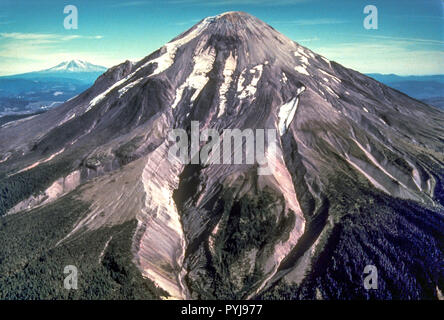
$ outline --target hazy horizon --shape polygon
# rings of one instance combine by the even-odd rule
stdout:
[[[161,3],[148,0],[123,2],[98,0],[93,3],[83,0],[73,3],[78,9],[78,29],[66,30],[62,24],[66,16],[63,12],[64,6],[70,4],[47,0],[36,3],[30,1],[25,5],[8,0],[1,0],[0,5],[0,76],[17,74],[47,69],[67,60],[78,59],[109,68],[126,60],[136,61],[148,55],[207,16],[212,16],[228,11],[245,11],[259,18],[296,42],[345,66],[363,73],[372,73],[405,75],[435,75],[444,74],[443,2],[438,0],[414,0],[402,5],[396,0],[372,1],[378,10],[378,30],[368,30],[363,27],[363,19],[368,16],[362,12],[368,1],[352,1],[342,0],[332,3],[320,0],[276,0],[272,2],[244,0],[238,1],[222,0],[210,1],[188,0],[168,0]]]

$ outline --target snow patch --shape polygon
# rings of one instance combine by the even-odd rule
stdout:
[[[119,99],[120,98],[130,89],[136,85],[144,79],[142,78],[140,78],[130,83],[124,87],[118,90],[119,95]]]
[[[216,54],[214,48],[208,47],[204,52],[196,54],[193,59],[194,61],[194,65],[193,70],[189,76],[185,81],[176,91],[176,96],[172,106],[173,109],[176,108],[182,97],[185,88],[190,88],[195,89],[190,102],[192,104],[208,81],[209,79],[207,73],[211,71],[215,60]]]
[[[156,75],[164,71],[170,67],[174,62],[174,58],[179,47],[187,43],[199,35],[206,27],[211,21],[212,17],[210,17],[203,20],[194,30],[183,37],[174,41],[167,43],[164,47],[166,52],[164,54],[157,58],[149,61],[137,69],[126,77],[120,80],[103,92],[90,101],[89,105],[85,112],[91,111],[90,110],[105,98],[107,94],[117,87],[118,87],[130,79],[140,70],[146,67],[151,64],[156,63],[157,65],[156,69],[151,73],[149,77]]]
[[[278,116],[279,120],[279,123],[278,128],[281,136],[287,131],[294,117],[295,113],[296,112],[299,100],[299,96],[305,89],[305,87],[300,87],[297,91],[297,96],[291,100],[287,103],[282,105],[279,110]]]
[[[326,62],[329,66],[331,66],[331,62],[327,59],[325,57],[321,56],[321,59]]]
[[[281,81],[285,82],[283,83],[286,84],[288,80],[285,73],[283,71],[282,73],[282,77]]]
[[[335,76],[321,69],[319,69],[321,73],[322,73],[332,79],[339,84],[340,82],[341,84],[341,80]]]
[[[295,66],[294,69],[298,72],[302,74],[304,74],[308,76],[310,76],[310,75],[307,70],[306,67],[307,66],[301,65],[297,66]]]
[[[254,73],[253,79],[251,81],[245,88],[242,83],[246,80],[241,76],[238,82],[238,93],[241,92],[239,96],[240,99],[249,98],[249,97],[253,97],[256,92],[258,82],[262,76],[263,66],[264,65],[260,64],[256,66],[249,70],[250,73]]]
[[[220,88],[219,93],[219,98],[220,102],[219,111],[217,117],[218,119],[225,111],[227,101],[226,94],[228,91],[233,80],[232,76],[234,72],[236,67],[237,61],[236,57],[232,57],[231,51],[229,56],[225,63],[224,72],[223,70],[224,81]]]
[[[295,70],[299,72],[304,74],[309,75],[306,69],[306,65],[310,64],[309,63],[307,54],[306,54],[302,48],[298,48],[298,51],[295,51],[294,54],[300,61],[302,65],[295,67]]]
[[[295,50],[294,52],[294,56],[299,57],[303,57],[307,58],[309,57],[305,51],[302,47],[298,47],[296,52]]]
[[[164,47],[166,51],[164,54],[157,58],[149,61],[141,67],[143,68],[153,63],[157,63],[157,69],[151,74],[154,75],[159,74],[167,69],[174,63],[174,59],[178,48],[192,40],[201,34],[202,32],[215,17],[208,17],[201,22],[194,30],[183,37],[179,39],[167,43]]]
[[[118,81],[111,86],[106,90],[91,100],[85,112],[85,113],[91,110],[91,109],[105,98],[107,94],[117,87],[123,84],[135,74],[135,73],[136,72],[132,73],[126,77]]]
[[[76,115],[74,112],[73,114],[65,116],[65,118],[56,126],[60,126],[69,121],[75,118],[76,116]]]

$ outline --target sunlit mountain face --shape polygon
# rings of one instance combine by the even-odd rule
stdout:
[[[0,298],[152,299],[157,298],[196,299],[439,299],[444,286],[444,153],[444,112],[410,97],[371,78],[328,59],[293,41],[256,17],[243,12],[229,12],[204,19],[138,62],[126,61],[107,70],[88,89],[57,107],[39,115],[7,123],[0,127],[0,256],[0,274],[9,274],[7,278],[0,277]],[[225,144],[225,129],[237,129],[242,132],[275,132],[275,139],[263,139],[263,157],[252,162],[226,163],[223,157],[234,158],[236,149],[248,144],[247,139],[218,155],[215,162],[183,161],[169,151],[178,142],[171,138],[171,132],[182,132],[192,151],[201,155],[208,150],[207,139],[192,142],[195,126],[200,134],[209,129],[222,137],[210,152]],[[74,265],[88,284],[73,291],[65,290],[55,274],[66,265]],[[85,62],[71,60],[48,70],[69,72],[97,68]],[[378,272],[377,291],[365,286],[364,280],[367,267]],[[51,272],[37,272],[43,267]]]

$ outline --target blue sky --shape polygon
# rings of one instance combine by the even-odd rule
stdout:
[[[444,74],[444,0],[273,0],[269,1],[257,0],[164,0],[160,1],[146,0],[88,0],[38,0],[0,0],[0,75],[19,73],[51,67],[64,60],[81,59],[109,67],[128,59],[137,60],[149,54],[203,18],[228,11],[245,11],[256,16],[297,42],[335,61],[364,73],[376,72],[380,73],[413,74]],[[65,30],[63,23],[66,16],[63,12],[64,5],[76,5],[79,11],[78,30]],[[378,7],[378,30],[368,30],[363,27],[364,7],[370,4]]]

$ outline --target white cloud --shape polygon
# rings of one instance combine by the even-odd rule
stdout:
[[[440,51],[428,50],[419,48],[415,49],[400,46],[398,41],[387,41],[383,43],[375,43],[355,42],[338,44],[329,47],[321,46],[316,47],[312,46],[312,50],[321,54],[331,60],[333,60],[345,66],[356,70],[363,73],[393,73],[401,75],[441,74],[444,74],[444,52]]]
[[[312,26],[317,25],[341,24],[347,23],[349,21],[340,19],[332,18],[315,18],[313,19],[304,19],[288,20],[284,20],[272,21],[269,23],[274,24],[289,24],[301,26],[308,25]]]
[[[442,46],[444,43],[444,41],[440,40],[424,38],[420,38],[398,37],[391,36],[373,35],[359,35],[359,37],[361,37],[378,40],[388,40],[393,42],[397,42],[400,44],[423,44],[434,45],[438,45]],[[358,36],[356,35],[351,35],[354,36]]]
[[[0,33],[0,75],[14,74],[39,70],[51,67],[60,62],[65,60],[78,59],[86,60],[90,62],[103,65],[106,62],[112,64],[116,63],[116,60],[104,55],[81,51],[68,51],[65,47],[60,45],[78,39],[102,39],[100,35],[92,36],[31,33],[27,33],[13,32],[11,33]]]
[[[21,40],[38,40],[61,41],[67,41],[77,39],[100,39],[104,37],[98,35],[94,36],[90,36],[74,35],[66,36],[58,34],[54,34],[32,33],[27,33],[13,32],[11,33],[0,33],[0,37],[8,39]]]

